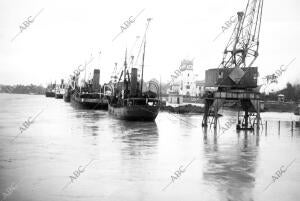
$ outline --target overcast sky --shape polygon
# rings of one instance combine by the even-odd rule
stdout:
[[[222,58],[222,53],[232,31],[233,26],[222,34],[217,40],[213,41],[222,30],[221,28],[227,20],[245,7],[247,0],[217,0],[213,1],[191,0],[178,1],[170,0],[147,1],[139,0],[115,1],[83,0],[79,1],[71,0],[67,1],[57,0],[0,0],[0,84],[41,84],[45,86],[48,82],[68,77],[79,65],[91,59],[91,55],[95,58],[88,66],[88,76],[94,68],[101,68],[101,83],[108,81],[116,61],[121,66],[123,62],[126,46],[136,57],[138,46],[133,44],[138,35],[142,36],[145,28],[147,18],[153,18],[148,31],[145,64],[145,75],[146,81],[154,77],[165,82],[171,80],[171,75],[179,67],[181,59],[194,59],[194,69],[199,75],[200,79],[204,79],[204,73],[207,68],[217,68]],[[288,81],[294,82],[300,74],[299,66],[300,60],[300,44],[299,40],[300,32],[300,2],[296,0],[265,0],[264,5],[260,44],[260,55],[254,65],[259,67],[260,77],[273,73],[282,65],[287,65],[291,60],[296,59],[281,77],[279,86],[284,84]],[[114,37],[121,31],[121,26],[130,16],[134,17],[142,11],[136,20],[113,41]],[[20,32],[20,25],[30,16],[34,17],[41,11],[34,21],[13,40],[14,36]]]

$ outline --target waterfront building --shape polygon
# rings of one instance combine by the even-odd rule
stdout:
[[[285,102],[285,95],[281,94],[279,94],[278,97],[278,102]]]
[[[193,97],[202,97],[204,93],[204,86],[205,82],[203,81],[198,80],[198,75],[194,73],[193,66],[193,61],[191,60],[182,60],[180,67],[179,66],[180,73],[178,73],[178,69],[176,72],[175,70],[176,76],[172,75],[172,82],[171,82],[168,90],[167,91],[168,97],[168,101],[169,103],[173,103],[180,104],[187,101]]]

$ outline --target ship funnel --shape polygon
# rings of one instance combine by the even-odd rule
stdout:
[[[94,69],[93,80],[93,87],[94,89],[98,89],[99,88],[100,76],[100,70],[98,69]]]
[[[137,94],[137,68],[132,68],[131,71],[131,80],[130,80],[131,82],[130,87],[131,85],[130,91],[130,95],[132,96],[136,96]]]

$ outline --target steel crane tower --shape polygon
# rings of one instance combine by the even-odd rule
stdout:
[[[237,13],[237,20],[236,24],[224,51],[222,61],[217,68],[207,70],[205,76],[205,86],[209,88],[214,88],[214,91],[207,90],[205,96],[205,110],[202,122],[202,127],[207,127],[209,121],[216,130],[219,115],[218,114],[219,109],[223,106],[224,102],[229,101],[234,102],[245,112],[241,119],[239,110],[238,118],[237,129],[249,130],[253,130],[256,123],[258,129],[261,121],[260,116],[260,94],[257,89],[258,68],[253,66],[254,63],[258,56],[259,41],[262,18],[263,0],[248,0],[245,10]]]

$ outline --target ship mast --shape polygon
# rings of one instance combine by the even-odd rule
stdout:
[[[114,84],[117,82],[117,77],[118,79],[117,74],[117,62],[115,62],[115,66],[112,74],[111,79]]]
[[[150,22],[150,21],[153,19],[149,18],[148,17],[147,22],[146,28],[143,40],[144,42],[144,48],[142,62],[142,66],[141,81],[141,94],[142,96],[143,86],[143,80],[144,64],[145,56],[146,40],[146,36],[147,30],[149,26]]]
[[[143,76],[144,66],[145,52],[146,42],[146,38],[145,36],[144,49],[143,55],[142,68],[141,83],[141,94],[142,96],[143,84]]]
[[[125,83],[126,76],[127,64],[127,49],[126,47],[125,55],[124,68],[124,85]]]

